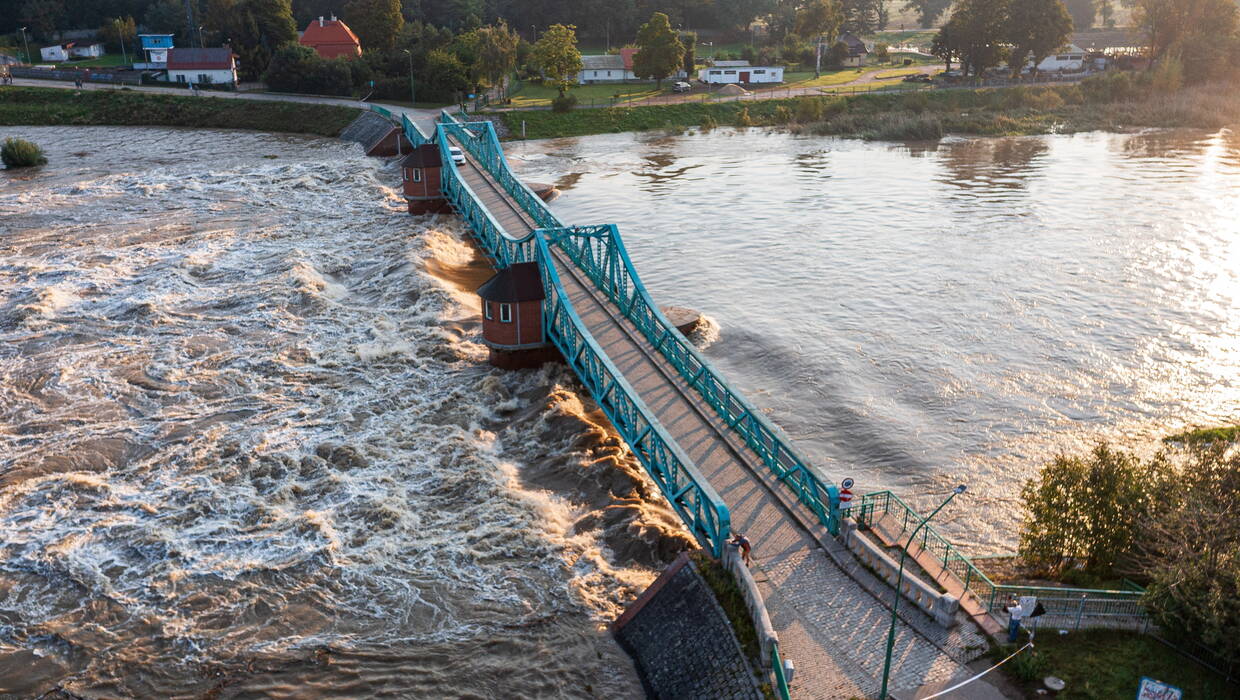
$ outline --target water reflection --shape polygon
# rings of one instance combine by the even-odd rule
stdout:
[[[998,548],[1009,547],[1019,482],[1059,450],[1078,451],[1100,437],[1153,446],[1169,429],[1233,418],[1240,399],[1240,142],[1234,134],[1178,131],[1021,138],[969,139],[898,145],[802,137],[752,130],[724,130],[654,142],[620,134],[582,139],[572,155],[522,163],[532,178],[580,173],[575,189],[553,204],[562,218],[574,223],[616,222],[646,283],[661,302],[699,307],[719,320],[724,334],[707,354],[790,434],[811,460],[831,476],[852,475],[868,488],[892,487],[910,496],[965,478],[978,485],[977,502],[1007,503],[990,516],[995,530],[960,534]],[[530,146],[556,156],[564,151],[558,141]]]

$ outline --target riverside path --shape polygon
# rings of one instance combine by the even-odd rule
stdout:
[[[800,459],[783,434],[745,401],[663,316],[640,283],[614,226],[565,227],[510,171],[490,122],[461,123],[446,114],[436,123],[396,117],[413,143],[435,143],[442,150],[444,195],[470,226],[480,244],[496,265],[538,261],[548,299],[543,313],[546,332],[703,546],[719,555],[729,531],[744,532],[754,544],[754,572],[780,640],[776,656],[791,660],[796,669],[788,690],[797,698],[875,697],[878,693],[890,614],[886,594],[835,540],[838,524],[838,489]],[[981,654],[987,645],[981,632],[968,620],[947,630],[913,606],[902,606],[895,647],[891,689],[896,698],[912,698],[918,689],[964,675],[963,664]],[[448,147],[459,146],[466,155],[463,163],[454,163]]]

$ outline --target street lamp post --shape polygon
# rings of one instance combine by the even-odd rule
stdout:
[[[205,26],[200,26],[198,27],[200,39],[200,48],[205,48],[205,41],[203,31]]]
[[[406,49],[401,50],[408,55],[409,61],[409,75],[411,96],[410,101],[412,103],[416,103],[415,96],[415,88],[412,55],[411,50]]]
[[[25,47],[25,60],[27,64],[33,65],[30,54],[29,50],[28,43],[26,36],[27,27],[21,27],[20,30],[22,34],[23,39],[23,43]]]
[[[930,515],[923,519],[910,536],[902,552],[897,580],[894,590],[894,596],[892,604],[892,613],[887,642],[885,660],[879,700],[888,700],[888,686],[891,662],[895,639],[898,603],[901,597],[901,589],[904,566],[908,550],[919,531],[945,506],[956,496],[964,493],[967,487],[959,484],[952,492]]]

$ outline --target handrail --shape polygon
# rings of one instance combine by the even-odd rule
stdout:
[[[1002,612],[1008,596],[1036,595],[1047,611],[1047,615],[1074,618],[1073,627],[1089,626],[1096,622],[1103,624],[1127,623],[1144,628],[1148,617],[1139,604],[1143,593],[1135,591],[996,584],[931,524],[927,524],[916,537],[922,551],[930,553],[942,561],[942,567],[961,581],[965,592],[976,597],[990,614],[997,615]],[[897,538],[922,522],[916,511],[897,495],[889,491],[879,491],[863,495],[844,515],[855,517],[859,523],[869,524],[875,521],[879,513],[890,514],[903,522]],[[902,548],[911,543],[901,543]]]
[[[774,643],[771,649],[771,662],[775,677],[775,692],[780,700],[791,700],[790,692],[787,680],[784,673],[784,670],[778,647],[778,643]]]
[[[838,491],[834,484],[814,471],[777,426],[729,385],[720,372],[664,316],[640,280],[615,225],[565,228],[540,199],[511,172],[492,122],[487,121],[462,124],[445,112],[441,117],[440,127],[453,135],[539,226],[560,231],[556,242],[611,300],[727,424],[762,460],[786,487],[790,488],[832,534],[839,534]],[[606,240],[606,250],[600,250],[592,243],[588,252],[583,245],[575,249],[565,243],[578,231],[589,232],[585,240]]]
[[[489,256],[502,268],[517,262],[539,261],[546,298],[542,322],[548,338],[556,346],[651,476],[673,508],[703,545],[717,557],[722,556],[730,528],[730,515],[726,505],[680,447],[670,436],[592,336],[573,308],[559,278],[545,239],[539,228],[519,239],[511,237],[479,202],[477,195],[461,177],[449,150],[449,133],[454,126],[440,123],[436,129],[436,139],[444,165],[441,172],[443,192],[466,220]]]

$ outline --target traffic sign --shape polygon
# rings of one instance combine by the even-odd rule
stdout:
[[[1137,700],[1182,700],[1183,694],[1181,689],[1148,677],[1142,677],[1140,683],[1137,696]]]
[[[842,488],[847,489],[851,489],[854,484],[854,480],[851,478],[845,478],[841,483]]]

